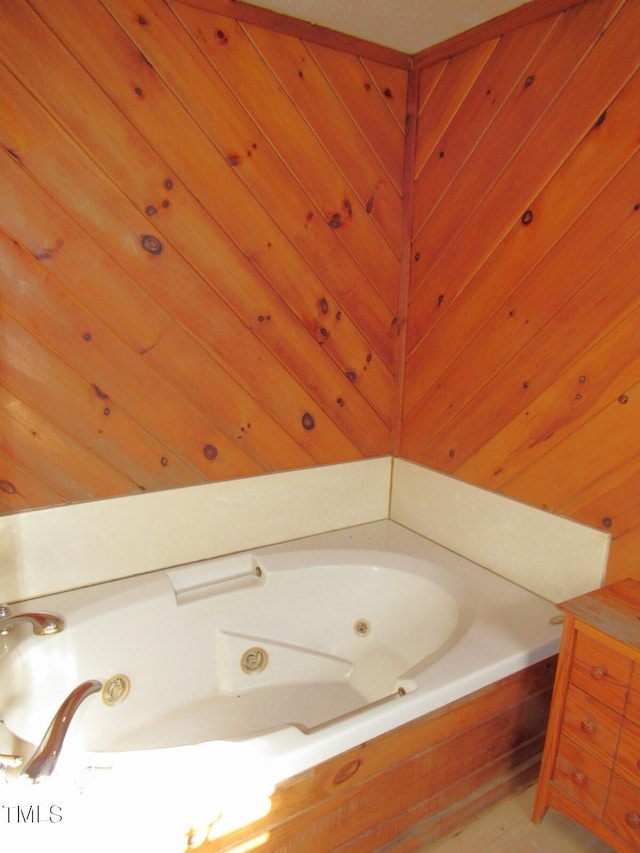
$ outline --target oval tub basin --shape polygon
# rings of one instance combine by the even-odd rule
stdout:
[[[561,628],[553,623],[554,605],[397,525],[385,521],[53,595],[14,605],[14,614],[21,609],[47,609],[63,614],[67,627],[56,636],[34,636],[27,625],[18,625],[6,639],[0,666],[0,717],[4,724],[4,750],[28,750],[39,742],[59,704],[80,683],[90,678],[118,687],[122,675],[130,686],[125,699],[108,705],[109,695],[94,694],[82,702],[65,741],[60,763],[81,767],[114,767],[118,762],[176,760],[233,753],[236,763],[267,761],[275,783],[555,653]]]

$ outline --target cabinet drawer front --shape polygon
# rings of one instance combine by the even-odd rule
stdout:
[[[630,685],[630,691],[626,711],[626,716],[636,724],[640,726],[640,663],[636,662],[633,669]]]
[[[634,785],[640,787],[640,727],[626,720],[625,720],[622,725],[616,763],[616,771],[627,778]]]
[[[631,785],[625,780],[614,774],[612,778],[610,791],[607,801],[605,812],[605,822],[618,834],[632,843],[636,849],[640,849],[640,789]]]
[[[592,814],[598,817],[602,816],[611,774],[610,768],[596,758],[581,750],[581,748],[569,739],[563,736],[560,740],[553,776],[553,782],[573,798]]]
[[[611,763],[615,754],[622,717],[608,707],[573,685],[570,685],[567,694],[563,722],[563,732],[583,748]]]
[[[628,658],[588,635],[578,631],[570,680],[584,691],[596,697],[602,702],[620,713],[623,709],[631,676],[632,663]]]

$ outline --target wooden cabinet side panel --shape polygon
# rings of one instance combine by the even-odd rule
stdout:
[[[575,642],[575,620],[568,614],[565,623],[559,653],[552,700],[537,792],[532,818],[534,823],[538,823],[544,815],[549,804],[549,790],[557,753],[564,710],[564,704],[569,682],[571,664]]]

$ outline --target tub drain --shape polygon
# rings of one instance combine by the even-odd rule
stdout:
[[[244,672],[248,674],[255,674],[261,672],[266,668],[268,661],[268,655],[265,649],[257,647],[246,650],[241,659],[241,667]]]
[[[126,698],[130,689],[130,680],[126,675],[119,674],[106,681],[102,689],[102,697],[103,701],[106,705],[111,706],[118,704]]]

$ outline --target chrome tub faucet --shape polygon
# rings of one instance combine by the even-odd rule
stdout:
[[[20,775],[29,777],[34,782],[40,781],[53,773],[60,754],[65,737],[76,712],[81,704],[88,696],[101,690],[103,685],[99,680],[88,680],[75,687],[61,705],[51,721],[43,738],[30,759],[20,771]]]
[[[99,680],[89,680],[82,683],[72,690],[62,703],[50,723],[40,743],[27,763],[23,766],[23,759],[16,755],[0,754],[0,768],[4,771],[19,770],[19,775],[28,777],[33,781],[39,781],[51,775],[55,768],[70,725],[79,707],[88,696],[101,690],[103,686]],[[60,633],[66,625],[63,617],[54,613],[43,611],[26,612],[13,616],[8,605],[0,605],[0,637],[8,635],[17,624],[24,623],[30,624],[34,634],[44,636]]]
[[[58,633],[64,628],[65,624],[64,618],[58,614],[47,612],[29,612],[12,616],[10,609],[7,605],[0,605],[0,636],[6,635],[13,629],[15,625],[24,622],[29,623],[35,635],[49,635]]]

